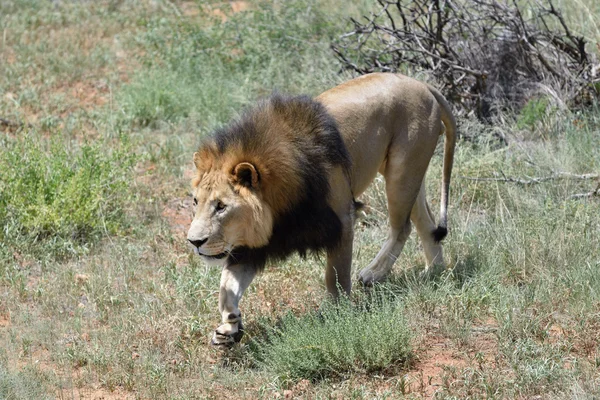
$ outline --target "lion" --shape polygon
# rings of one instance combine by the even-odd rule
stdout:
[[[331,89],[316,97],[274,95],[243,114],[240,118],[204,139],[193,158],[197,172],[192,182],[195,214],[188,233],[188,239],[198,255],[208,262],[223,265],[218,300],[222,323],[213,333],[212,345],[229,346],[241,339],[243,330],[239,301],[257,273],[270,261],[283,260],[293,253],[305,254],[325,251],[327,258],[325,281],[327,291],[335,298],[342,294],[349,294],[352,286],[351,272],[354,222],[359,203],[355,199],[365,191],[378,172],[385,178],[390,227],[387,239],[373,261],[358,273],[359,282],[367,286],[387,278],[414,225],[423,246],[427,264],[426,272],[445,268],[441,241],[447,234],[447,206],[456,137],[456,122],[444,97],[433,87],[403,75],[387,73],[373,73],[356,78]],[[440,136],[445,133],[440,220],[437,225],[426,199],[424,177]]]

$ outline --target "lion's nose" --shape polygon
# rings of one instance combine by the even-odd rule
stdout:
[[[207,241],[207,237],[206,239],[196,240],[188,239],[189,242],[196,247],[199,248]]]

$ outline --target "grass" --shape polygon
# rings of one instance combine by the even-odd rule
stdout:
[[[3,172],[0,182],[0,218],[4,223],[4,228],[0,235],[0,240],[16,249],[39,256],[44,253],[49,252],[57,256],[77,250],[104,235],[119,234],[126,227],[125,208],[131,197],[128,187],[132,177],[132,168],[136,161],[136,155],[130,155],[127,143],[123,141],[116,144],[98,142],[72,146],[57,133],[48,141],[35,132],[23,132],[20,138],[5,137],[2,146],[4,150],[0,156],[0,168]]]
[[[306,379],[319,380],[329,377],[340,377],[352,372],[363,373],[379,372],[393,366],[407,366],[412,356],[410,345],[411,334],[408,329],[400,304],[380,299],[380,301],[359,302],[356,306],[347,301],[337,305],[326,304],[316,313],[311,313],[300,317],[290,314],[283,316],[276,329],[271,329],[272,321],[265,323],[265,338],[256,340],[252,345],[253,355],[261,366],[275,373],[281,379]]]
[[[36,369],[27,367],[20,371],[15,373],[10,373],[5,365],[0,371],[0,396],[5,399],[25,399],[29,398],[44,399],[50,399],[54,397],[49,394],[51,390],[49,386],[49,382],[45,382],[47,378]]]
[[[450,269],[436,282],[423,282],[416,277],[425,260],[413,234],[388,282],[376,288],[370,301],[359,286],[348,303],[336,308],[325,304],[324,259],[293,259],[268,269],[255,280],[242,301],[247,334],[241,346],[226,355],[209,347],[208,339],[218,323],[217,298],[219,271],[203,265],[186,247],[185,232],[191,214],[189,192],[191,156],[202,135],[220,125],[258,98],[274,91],[315,94],[344,80],[329,49],[330,39],[348,29],[344,17],[366,14],[370,4],[298,0],[252,3],[247,11],[234,12],[228,2],[42,2],[12,1],[0,3],[0,117],[26,125],[0,130],[0,398],[225,398],[233,394],[243,398],[303,397],[308,398],[595,398],[600,396],[600,277],[598,198],[574,199],[570,196],[595,189],[597,181],[565,177],[528,185],[501,181],[503,177],[526,179],[562,172],[579,174],[600,172],[600,121],[598,108],[578,113],[559,112],[542,99],[532,100],[520,115],[505,115],[495,128],[462,118],[460,131],[470,138],[458,144],[451,197],[450,234],[444,245]],[[364,197],[371,211],[356,225],[354,265],[357,270],[374,257],[386,235],[384,186],[380,178]],[[599,40],[593,17],[600,13],[595,2],[562,0],[567,16],[589,38]],[[433,209],[437,209],[441,164],[440,154],[435,154],[427,182]]]

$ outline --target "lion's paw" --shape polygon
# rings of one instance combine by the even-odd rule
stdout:
[[[235,343],[240,342],[243,336],[244,332],[243,326],[241,321],[231,323],[225,323],[221,325],[214,331],[211,343],[214,346],[228,348],[234,345]]]
[[[388,275],[388,271],[381,272],[369,267],[367,267],[360,271],[358,275],[358,279],[360,283],[364,286],[369,287],[376,283],[381,282],[386,279]]]

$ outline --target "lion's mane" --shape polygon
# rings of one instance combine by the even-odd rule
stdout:
[[[261,198],[272,210],[274,217],[272,235],[267,245],[259,248],[237,247],[230,255],[230,262],[252,264],[261,269],[267,260],[283,259],[296,251],[303,257],[309,252],[331,249],[339,243],[342,230],[341,221],[328,204],[330,188],[328,181],[329,173],[332,168],[341,166],[348,177],[351,161],[334,119],[326,111],[322,104],[306,96],[288,97],[276,94],[243,114],[241,118],[226,127],[217,130],[201,144],[199,151],[198,179],[214,170],[220,170],[230,174],[238,163],[247,162],[255,166],[259,179],[258,188],[250,189],[260,191]],[[239,195],[243,195],[244,190],[238,190]]]

